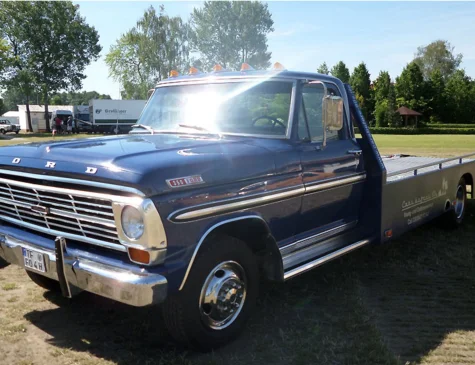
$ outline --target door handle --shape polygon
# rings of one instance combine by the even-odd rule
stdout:
[[[362,154],[362,150],[348,150],[347,152],[348,154],[352,154],[356,156],[360,156]]]

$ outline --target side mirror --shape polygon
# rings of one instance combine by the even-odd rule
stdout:
[[[325,130],[334,131],[340,131],[343,127],[343,99],[338,96],[325,96],[323,99],[323,122]]]

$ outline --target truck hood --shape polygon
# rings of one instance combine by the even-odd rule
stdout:
[[[166,180],[198,175],[205,181],[200,186],[233,182],[240,180],[258,178],[274,174],[275,168],[273,153],[267,148],[262,147],[249,138],[211,138],[206,136],[162,134],[152,135],[132,135],[79,139],[62,142],[34,143],[0,148],[0,164],[2,168],[84,179],[100,181],[136,187],[147,195],[159,194],[173,189],[166,183]],[[89,168],[98,169],[92,175]],[[194,187],[185,185],[183,189]]]

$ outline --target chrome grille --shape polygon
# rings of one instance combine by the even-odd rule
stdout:
[[[0,177],[0,219],[32,229],[56,236],[60,235],[64,237],[79,241],[86,242],[120,251],[126,251],[125,247],[120,244],[112,208],[112,201],[109,195],[59,187],[36,184],[35,180],[31,179],[27,182]]]

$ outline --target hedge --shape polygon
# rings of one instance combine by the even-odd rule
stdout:
[[[467,128],[471,129],[475,128],[475,124],[450,124],[446,123],[448,124],[427,124],[426,127],[429,128],[443,129],[447,128],[452,129],[457,128]]]
[[[372,127],[370,130],[372,134],[382,134],[405,135],[411,135],[434,134],[464,134],[466,135],[475,134],[475,127],[467,128],[416,128],[396,128],[386,127],[382,128]],[[354,133],[358,133],[357,128]]]

